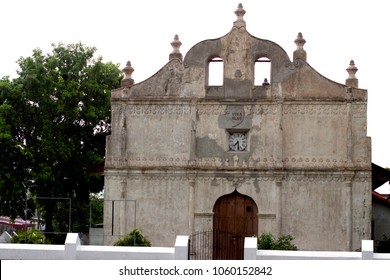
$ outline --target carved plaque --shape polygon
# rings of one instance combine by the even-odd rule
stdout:
[[[229,118],[233,127],[237,126],[243,122],[245,117],[245,113],[244,108],[240,107],[233,107],[229,108]]]

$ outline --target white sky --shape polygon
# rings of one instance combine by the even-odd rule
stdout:
[[[390,132],[386,124],[390,119],[390,90],[386,87],[389,77],[390,56],[386,54],[390,48],[388,2],[381,0],[362,1],[358,0],[328,0],[324,1],[302,0],[275,0],[271,1],[253,0],[113,0],[69,0],[65,1],[51,0],[2,0],[0,7],[1,44],[0,49],[0,77],[7,76],[16,77],[17,58],[30,56],[33,49],[38,47],[48,53],[51,49],[51,43],[74,43],[81,42],[89,46],[95,46],[105,62],[111,61],[124,67],[128,59],[134,68],[133,78],[137,83],[151,76],[167,63],[169,54],[172,50],[170,43],[177,33],[182,43],[181,51],[184,56],[192,46],[201,41],[220,37],[229,32],[236,17],[234,12],[240,1],[246,11],[245,19],[248,32],[257,37],[273,41],[285,49],[291,59],[295,46],[294,41],[298,32],[302,32],[306,42],[307,62],[325,77],[340,83],[345,83],[349,62],[352,58],[359,69],[356,75],[359,80],[359,88],[368,89],[368,136],[372,137],[372,161],[383,167],[390,167],[390,146],[387,141]]]

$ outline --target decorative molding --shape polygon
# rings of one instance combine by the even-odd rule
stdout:
[[[302,169],[308,168],[312,169],[313,168],[325,169],[334,168],[346,168],[344,167],[353,168],[370,168],[371,162],[366,160],[365,157],[356,158],[351,164],[347,159],[336,158],[318,157],[285,157],[283,160],[285,167],[296,168],[304,168]]]
[[[157,115],[155,116],[168,115],[187,115],[191,113],[191,104],[157,104],[159,105],[151,104],[135,104],[131,105],[126,105],[125,109],[126,111],[126,116],[128,117],[141,116],[146,115],[150,116]]]
[[[222,105],[204,104],[198,104],[197,106],[197,110],[198,114],[205,115],[224,115],[228,113],[226,109],[227,106],[226,105]]]
[[[124,106],[125,105],[119,104],[112,104],[111,107],[111,111],[112,113],[116,113],[121,112]]]
[[[157,182],[162,181],[180,181],[182,182],[189,181],[186,175],[184,174],[179,175],[175,174],[163,174],[159,173],[161,174],[128,174],[128,181],[137,181],[135,182],[144,181],[153,181]]]
[[[128,166],[139,167],[163,167],[161,166],[168,167],[183,167],[188,166],[188,158],[182,157],[171,157],[167,156],[159,157],[150,157],[132,156],[128,156],[127,164]]]
[[[348,165],[348,161],[345,159],[336,158],[316,157],[287,157],[283,159],[285,166],[289,167],[312,168],[321,168],[340,167],[344,167]]]
[[[260,172],[250,172],[243,174],[242,173],[233,175],[232,173],[224,173],[222,172],[218,174],[205,174],[199,173],[196,180],[198,182],[206,182],[212,186],[210,187],[217,187],[223,184],[230,184],[235,187],[239,188],[245,184],[250,184],[255,185],[260,182],[278,182],[283,180],[284,173],[280,173],[274,172],[276,173]]]
[[[372,180],[372,175],[371,171],[357,171],[353,179],[354,182],[371,182]]]
[[[238,158],[234,159],[228,158],[215,158],[217,157],[209,158],[201,158],[197,159],[196,163],[196,167],[209,168],[226,169],[224,168],[231,169],[244,169],[267,168],[272,168],[281,167],[281,161],[277,159],[272,157],[267,157],[254,159],[251,157],[246,160],[238,160]]]
[[[203,171],[199,171],[189,177],[187,170],[173,170],[169,173],[163,170],[148,171],[132,170],[108,170],[105,175],[109,180],[123,181],[123,180],[140,182],[141,181],[154,181],[157,183],[160,181],[174,181],[187,182],[189,186],[195,182],[206,182],[213,187],[228,183],[234,185],[242,186],[244,184],[256,184],[256,182],[331,182],[337,182],[341,183],[356,182],[366,183],[371,182],[371,172],[369,169],[364,171],[313,171],[307,170],[293,171],[295,170],[272,172],[268,171],[256,171],[234,174],[230,172],[220,171],[219,173]]]
[[[110,156],[106,156],[105,161],[105,168],[123,168],[127,166],[127,160],[126,160],[121,157],[119,158]]]
[[[247,106],[247,107],[251,107],[251,111],[246,114],[248,114],[263,115],[261,114],[270,115],[276,115],[279,111],[280,105],[278,104],[274,104],[274,103],[272,104],[264,104],[251,106]]]
[[[354,171],[348,172],[316,172],[294,173],[286,173],[285,181],[298,182],[341,182],[346,183],[351,182],[371,182],[371,174],[368,175],[368,173],[364,176],[360,175],[358,176],[354,176]]]
[[[340,105],[320,104],[311,104],[304,103],[300,104],[283,104],[283,115],[309,115],[328,116],[332,117],[343,116],[347,116],[347,106],[344,104]]]
[[[266,104],[261,104],[249,105],[245,103],[235,105],[242,105],[244,110],[245,115],[259,115],[268,114],[272,115],[277,114],[279,109],[279,105],[274,103]],[[228,104],[202,103],[197,103],[197,110],[198,114],[205,115],[226,115],[230,114],[231,110],[229,107],[232,105]]]

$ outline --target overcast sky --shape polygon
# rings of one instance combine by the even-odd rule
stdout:
[[[185,55],[190,48],[198,42],[223,36],[230,31],[233,23],[236,19],[234,12],[240,2],[236,0],[112,0],[108,1],[102,0],[89,1],[85,0],[3,0],[0,6],[1,43],[0,50],[0,77],[7,76],[16,77],[17,58],[31,56],[33,48],[39,48],[46,52],[51,51],[51,43],[74,43],[81,42],[87,45],[96,47],[105,62],[111,61],[123,67],[128,59],[134,68],[133,78],[137,83],[151,76],[167,63],[169,54],[172,50],[170,43],[177,33],[182,43],[181,52]],[[359,80],[359,87],[368,90],[368,134],[372,139],[372,161],[383,167],[390,167],[390,146],[388,142],[390,113],[389,107],[390,91],[386,85],[390,78],[389,33],[390,19],[387,1],[379,0],[364,1],[354,0],[328,0],[324,1],[302,0],[274,0],[270,1],[256,0],[241,1],[246,12],[245,19],[248,32],[257,37],[273,41],[285,49],[291,59],[295,46],[294,41],[298,32],[302,32],[306,42],[307,62],[324,76],[338,83],[344,83],[348,75],[345,70],[352,58],[359,70],[356,75]]]

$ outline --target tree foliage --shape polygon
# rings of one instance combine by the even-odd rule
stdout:
[[[7,77],[0,80],[0,143],[5,151],[0,157],[0,165],[1,215],[8,215],[12,217],[23,216],[27,188],[30,195],[29,208],[33,208],[33,202],[43,209],[42,214],[46,224],[46,231],[67,231],[69,227],[68,222],[68,206],[64,200],[43,198],[72,198],[73,231],[84,231],[88,225],[88,212],[83,211],[89,208],[89,196],[91,192],[102,191],[103,179],[92,173],[90,169],[103,161],[105,152],[105,136],[110,133],[110,91],[120,85],[121,72],[116,64],[103,62],[101,57],[95,58],[96,48],[86,46],[80,43],[65,45],[61,43],[53,46],[52,52],[44,55],[40,49],[34,49],[32,56],[18,59],[19,69],[17,78],[11,81]]]
[[[28,119],[25,113],[28,106],[23,98],[19,85],[5,77],[0,80],[0,146],[3,150],[0,154],[0,214],[8,216],[12,218],[19,216],[25,217],[25,214],[21,215],[25,211],[26,191],[23,185],[30,175],[30,168],[33,160],[32,155],[24,143],[24,135]]]
[[[91,215],[90,220],[90,224],[92,228],[101,226],[103,223],[104,202],[102,195],[102,194],[91,193],[90,196],[90,209]]]
[[[271,233],[267,232],[265,232],[258,237],[258,249],[263,250],[298,250],[296,246],[292,242],[294,239],[294,237],[290,235],[283,235],[279,236],[276,240],[275,238]]]

